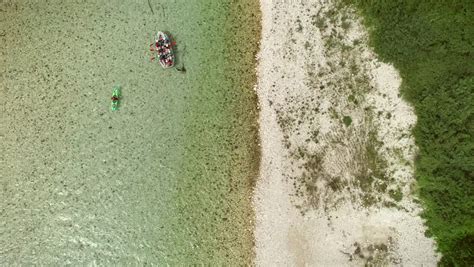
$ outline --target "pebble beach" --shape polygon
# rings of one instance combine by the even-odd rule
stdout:
[[[434,240],[425,236],[426,227],[420,216],[421,207],[414,191],[413,163],[416,152],[411,130],[417,119],[412,109],[400,96],[399,90],[401,82],[398,72],[391,65],[381,62],[368,46],[368,35],[356,11],[335,1],[261,1],[262,19],[262,40],[259,55],[257,91],[260,105],[260,132],[262,152],[260,175],[255,191],[254,202],[256,213],[255,245],[257,266],[435,266],[439,258]]]

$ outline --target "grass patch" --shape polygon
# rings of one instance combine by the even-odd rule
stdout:
[[[384,158],[380,156],[378,152],[378,148],[382,145],[380,141],[377,140],[377,132],[371,130],[368,135],[368,139],[366,144],[365,151],[366,161],[368,169],[372,171],[372,175],[377,178],[383,181],[387,181],[386,171],[388,163],[384,159]]]
[[[352,102],[357,105],[358,103],[358,102],[354,94],[352,94],[348,96],[348,101]]]
[[[352,118],[349,116],[344,116],[343,118],[343,122],[347,127],[351,125],[352,121]]]
[[[360,162],[357,170],[354,174],[355,181],[354,185],[360,188],[362,195],[361,193],[362,206],[368,207],[376,205],[380,200],[375,196],[385,193],[387,189],[387,178],[386,173],[387,163],[384,158],[379,155],[378,150],[381,144],[376,137],[377,133],[373,130],[367,133],[367,139],[360,145],[357,162]]]
[[[472,47],[474,40],[472,19],[474,11],[474,2],[466,0],[452,1],[421,1],[411,0],[389,1],[344,1],[349,4],[355,4],[361,11],[370,30],[371,43],[382,59],[393,63],[403,78],[402,93],[414,106],[419,119],[413,133],[420,151],[415,164],[420,196],[426,207],[424,215],[443,255],[440,266],[474,266],[474,183],[474,166],[472,158],[474,146],[473,136],[474,130],[474,75],[474,55]]]
[[[351,27],[351,23],[348,21],[343,21],[341,24],[341,28],[345,31],[346,31]]]
[[[342,179],[338,177],[334,177],[328,182],[328,186],[335,192],[340,191],[346,186],[346,184]]]
[[[377,199],[376,198],[373,194],[369,193],[364,193],[362,197],[362,205],[367,208],[373,206],[377,203]]]
[[[297,32],[302,32],[303,28],[302,24],[300,19],[298,18],[296,21],[298,25],[296,29]]]
[[[321,30],[324,30],[327,26],[326,22],[325,22],[324,18],[320,17],[317,17],[316,15],[314,16],[313,16],[312,20],[312,24],[314,25]]]
[[[403,197],[403,192],[402,194],[401,188],[398,187],[397,189],[393,189],[389,190],[389,194],[392,199],[397,202],[400,202],[401,201]]]

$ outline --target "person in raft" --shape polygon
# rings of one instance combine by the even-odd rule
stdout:
[[[173,60],[171,54],[171,50],[174,45],[175,47],[175,42],[171,42],[171,40],[162,38],[162,36],[159,36],[159,38],[155,43],[150,45],[150,51],[154,51],[158,52],[159,56],[159,60],[163,62],[166,66],[172,66],[173,64]],[[153,55],[152,57],[149,58],[152,62],[155,58]]]

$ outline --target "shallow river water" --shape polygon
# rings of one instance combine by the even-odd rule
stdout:
[[[233,41],[240,33],[258,25],[257,10],[245,0],[240,8],[230,1],[191,1],[179,0],[91,1],[87,0],[61,1],[11,1],[0,2],[1,82],[0,93],[1,121],[0,132],[1,226],[0,265],[21,264],[172,264],[249,262],[252,244],[250,194],[258,162],[255,97],[252,90],[254,49],[237,51],[246,64],[240,64],[231,57],[240,46]],[[185,72],[162,69],[157,62],[150,62],[148,49],[157,30],[170,31],[177,43],[178,67],[184,67]],[[110,111],[110,99],[113,86],[120,84],[123,94],[119,112]],[[245,18],[248,26],[234,28]]]

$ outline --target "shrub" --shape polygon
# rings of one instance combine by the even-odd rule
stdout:
[[[472,47],[474,40],[472,18],[474,2],[466,0],[452,1],[426,1],[408,0],[386,1],[365,1],[359,0],[354,3],[361,11],[370,30],[371,44],[383,60],[393,63],[403,78],[402,90],[403,96],[414,105],[418,118],[414,133],[419,150],[419,154],[416,163],[416,175],[420,188],[419,193],[425,205],[424,215],[443,255],[440,265],[447,266],[474,266],[474,162],[473,158],[474,144],[473,138],[474,128],[474,77],[474,55]]]

